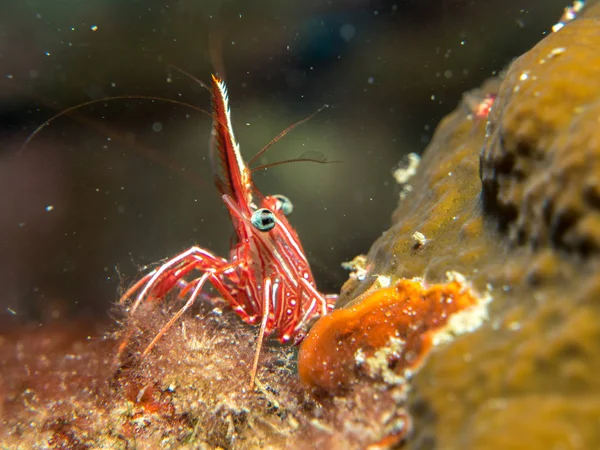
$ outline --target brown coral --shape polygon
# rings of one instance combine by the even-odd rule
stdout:
[[[595,375],[600,369],[600,280],[594,242],[596,207],[593,192],[596,167],[598,117],[597,82],[592,73],[597,66],[598,26],[594,20],[578,19],[547,38],[530,53],[515,62],[500,86],[488,83],[476,97],[499,92],[491,114],[490,135],[486,137],[485,122],[472,117],[469,100],[441,122],[413,180],[413,186],[394,214],[392,227],[371,247],[360,276],[346,283],[340,304],[349,305],[382,274],[393,278],[423,276],[432,281],[440,280],[445,270],[460,270],[479,291],[489,287],[494,299],[489,306],[490,321],[471,334],[461,336],[448,345],[436,348],[412,380],[407,402],[413,419],[413,434],[407,448],[475,448],[498,449],[597,448],[600,442],[597,423],[600,400],[600,383]],[[563,70],[561,81],[548,72],[536,73],[537,79],[530,78],[534,70],[523,63],[535,62],[541,72],[547,63]],[[486,208],[482,208],[478,157],[484,144],[482,173]],[[558,203],[542,212],[538,193]],[[412,236],[417,231],[427,238],[425,246],[415,248]],[[565,250],[589,256],[585,259],[569,257]],[[521,97],[520,89],[528,89],[530,95]],[[570,72],[579,85],[565,78]],[[503,159],[504,149],[511,149],[511,155]],[[539,60],[549,55],[549,59],[539,66]],[[531,244],[526,246],[513,245],[520,242]],[[544,97],[545,103],[534,103]],[[506,120],[513,128],[503,126]],[[584,109],[573,111],[579,104]]]
[[[482,151],[481,174],[487,206],[494,211],[509,230],[511,239],[518,244],[528,243],[536,248],[548,244],[584,254],[600,251],[600,130],[598,119],[600,115],[600,85],[597,81],[600,77],[600,33],[595,19],[580,19],[570,23],[559,31],[549,36],[520,58],[510,67],[490,115],[489,132]]]

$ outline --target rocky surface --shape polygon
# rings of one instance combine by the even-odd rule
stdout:
[[[359,385],[337,397],[323,393],[311,393],[302,387],[295,370],[295,353],[292,347],[268,346],[263,349],[256,387],[249,390],[250,374],[256,339],[256,329],[246,325],[230,310],[203,304],[164,336],[148,356],[140,359],[140,352],[171,316],[169,312],[150,303],[138,311],[137,320],[104,339],[89,337],[90,327],[74,330],[64,325],[5,334],[0,341],[2,401],[0,405],[0,447],[12,449],[172,449],[259,449],[364,448],[376,442],[397,442],[407,428],[406,417],[397,411],[397,396],[377,397],[381,386]],[[131,340],[121,361],[115,361],[117,345],[125,335]],[[397,391],[404,393],[402,385]]]

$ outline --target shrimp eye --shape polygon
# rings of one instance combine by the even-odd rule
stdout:
[[[285,196],[278,194],[271,196],[277,200],[277,206],[278,210],[281,210],[286,216],[290,215],[293,211],[293,205],[290,199]]]
[[[253,213],[251,218],[251,222],[254,227],[260,231],[265,232],[273,229],[276,223],[276,218],[274,213],[270,210],[266,208],[262,208],[257,210]]]

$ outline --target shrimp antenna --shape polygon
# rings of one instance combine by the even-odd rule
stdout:
[[[283,130],[266,145],[256,154],[249,160],[248,165],[249,167],[254,162],[261,156],[273,145],[281,139],[292,130],[298,126],[310,120],[316,115],[325,109],[329,107],[329,105],[325,104],[316,111],[304,118],[292,124]],[[264,166],[261,167],[264,168]]]
[[[82,107],[114,100],[125,99],[151,100],[154,101],[163,101],[177,105],[184,106],[207,115],[212,118],[212,114],[207,111],[185,102],[161,97],[138,95],[126,95],[122,96],[113,96],[89,101],[70,107],[58,113],[36,128],[27,138],[16,154],[20,154],[23,150],[40,131],[60,117],[68,114]]]
[[[174,65],[170,64],[167,67],[176,71],[187,77],[198,84],[205,89],[210,93],[212,92],[210,88],[202,81],[201,80],[190,73]]]
[[[288,159],[288,160],[279,161],[258,166],[251,169],[251,173],[261,170],[280,165],[289,163],[304,162],[312,162],[322,164],[336,163],[340,163],[343,161],[335,160],[328,160],[324,155],[319,152],[307,151],[301,155],[297,158]]]

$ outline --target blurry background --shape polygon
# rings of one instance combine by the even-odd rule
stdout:
[[[186,108],[160,102],[117,100],[85,107],[46,126],[22,151],[18,149],[37,126],[68,106],[115,95],[151,95],[171,98],[209,109],[210,96],[194,82],[167,68],[171,63],[208,82],[212,69],[210,53],[221,55],[230,94],[235,132],[247,160],[283,128],[328,104],[332,106],[292,132],[266,154],[261,163],[297,157],[309,149],[341,164],[288,164],[256,173],[256,183],[265,194],[280,193],[290,197],[296,206],[291,221],[299,233],[322,292],[337,292],[347,276],[339,264],[369,250],[370,244],[387,228],[400,191],[390,174],[407,152],[422,152],[440,119],[455,108],[463,92],[476,87],[538,41],[560,17],[566,0],[395,0],[298,1],[119,0],[30,0],[0,4],[0,322],[46,321],[76,315],[106,317],[121,288],[128,286],[143,266],[174,255],[195,243],[227,257],[231,234],[228,216],[213,184],[207,156],[210,118]]]

